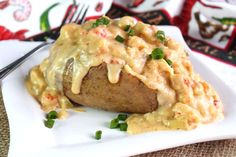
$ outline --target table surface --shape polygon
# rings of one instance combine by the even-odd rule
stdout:
[[[183,157],[187,156],[196,157],[235,157],[236,155],[236,139],[232,140],[225,140],[215,141],[200,143],[189,145],[179,147],[160,151],[152,152],[135,156],[136,157],[167,157],[165,156],[172,157]],[[9,126],[5,109],[2,99],[1,86],[0,88],[0,157],[6,157],[8,151],[10,139],[9,130]]]

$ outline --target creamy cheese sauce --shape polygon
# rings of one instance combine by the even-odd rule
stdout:
[[[71,91],[75,94],[79,94],[82,81],[91,67],[97,66],[103,63],[107,63],[107,76],[109,81],[114,84],[118,82],[121,70],[123,69],[140,80],[148,87],[157,91],[158,109],[152,113],[142,114],[133,114],[127,119],[128,127],[128,132],[131,134],[157,130],[176,129],[191,129],[202,123],[208,123],[223,118],[223,108],[220,99],[214,89],[203,80],[194,72],[191,64],[184,50],[180,44],[167,37],[165,43],[156,38],[157,27],[139,22],[136,23],[134,19],[130,17],[124,17],[117,21],[112,21],[107,25],[101,25],[92,29],[92,24],[96,21],[89,21],[82,25],[70,24],[62,27],[60,36],[50,50],[50,56],[42,62],[42,64],[32,69],[27,80],[27,86],[33,96],[34,96],[41,102],[43,110],[49,111],[58,107],[62,108],[66,104],[70,104],[67,100],[62,103],[59,101],[61,98],[66,99],[63,95],[63,88],[62,83],[64,70],[69,59],[74,59]],[[164,59],[151,60],[149,56],[155,48],[161,48],[164,52]],[[129,24],[135,32],[135,36],[128,36],[124,29]],[[115,40],[118,34],[126,40],[122,43]],[[49,101],[47,92],[52,93],[56,98]],[[172,66],[168,65],[165,59],[169,59],[173,62]]]

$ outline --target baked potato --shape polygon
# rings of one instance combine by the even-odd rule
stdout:
[[[215,90],[197,74],[194,71],[188,56],[181,45],[170,38],[165,36],[165,33],[154,26],[135,21],[132,17],[124,17],[119,20],[111,20],[106,17],[102,17],[96,20],[89,21],[82,25],[73,24],[69,24],[62,27],[60,36],[50,49],[50,55],[39,65],[33,68],[30,72],[26,82],[29,91],[41,104],[42,109],[46,112],[58,109],[61,109],[60,113],[65,113],[66,109],[72,107],[71,103],[83,105],[110,111],[134,113],[127,120],[129,133],[138,133],[147,131],[171,129],[191,129],[200,124],[212,122],[223,118],[223,106]]]
[[[80,93],[76,94],[72,93],[71,88],[73,61],[69,61],[67,65],[64,74],[63,82],[64,92],[67,97],[72,101],[76,103],[91,107],[98,108],[106,110],[119,112],[140,113],[144,113],[151,112],[157,109],[158,104],[157,103],[156,95],[156,91],[147,87],[146,85],[137,78],[129,74],[123,70],[120,75],[119,83],[111,84],[107,77],[107,71],[106,64],[102,64],[96,67],[92,67],[87,74],[83,79]]]

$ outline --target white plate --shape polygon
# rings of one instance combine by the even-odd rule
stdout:
[[[45,115],[40,109],[38,104],[28,93],[24,85],[24,79],[30,68],[37,64],[48,55],[48,50],[43,50],[38,53],[5,79],[2,84],[3,96],[4,102],[9,120],[10,128],[10,144],[9,157],[24,157],[33,156],[48,157],[55,156],[59,157],[63,156],[67,156],[71,157],[76,156],[125,156],[132,155],[169,148],[199,142],[222,139],[236,138],[236,103],[235,99],[236,95],[232,90],[211,71],[195,57],[185,43],[181,34],[178,28],[171,26],[159,26],[160,30],[164,30],[167,35],[182,43],[190,54],[191,59],[195,69],[203,78],[212,84],[219,93],[224,105],[225,118],[223,121],[201,126],[194,130],[188,131],[165,131],[153,132],[136,135],[132,135],[112,129],[108,128],[110,120],[117,116],[117,113],[106,112],[89,108],[85,108],[87,112],[82,112],[78,113],[72,112],[67,120],[61,121],[57,121],[53,129],[49,129],[44,126],[43,121]],[[92,138],[96,130],[103,130],[102,139],[98,141]]]

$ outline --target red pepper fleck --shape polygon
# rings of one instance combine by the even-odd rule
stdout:
[[[190,81],[188,79],[184,79],[184,84],[186,84],[189,88],[190,84]]]
[[[101,37],[104,38],[108,37],[107,36],[107,34],[106,30],[99,28],[98,29],[94,29],[95,33],[96,34]]]
[[[47,94],[46,97],[47,99],[51,100],[51,101],[55,99],[56,97],[50,94]]]

